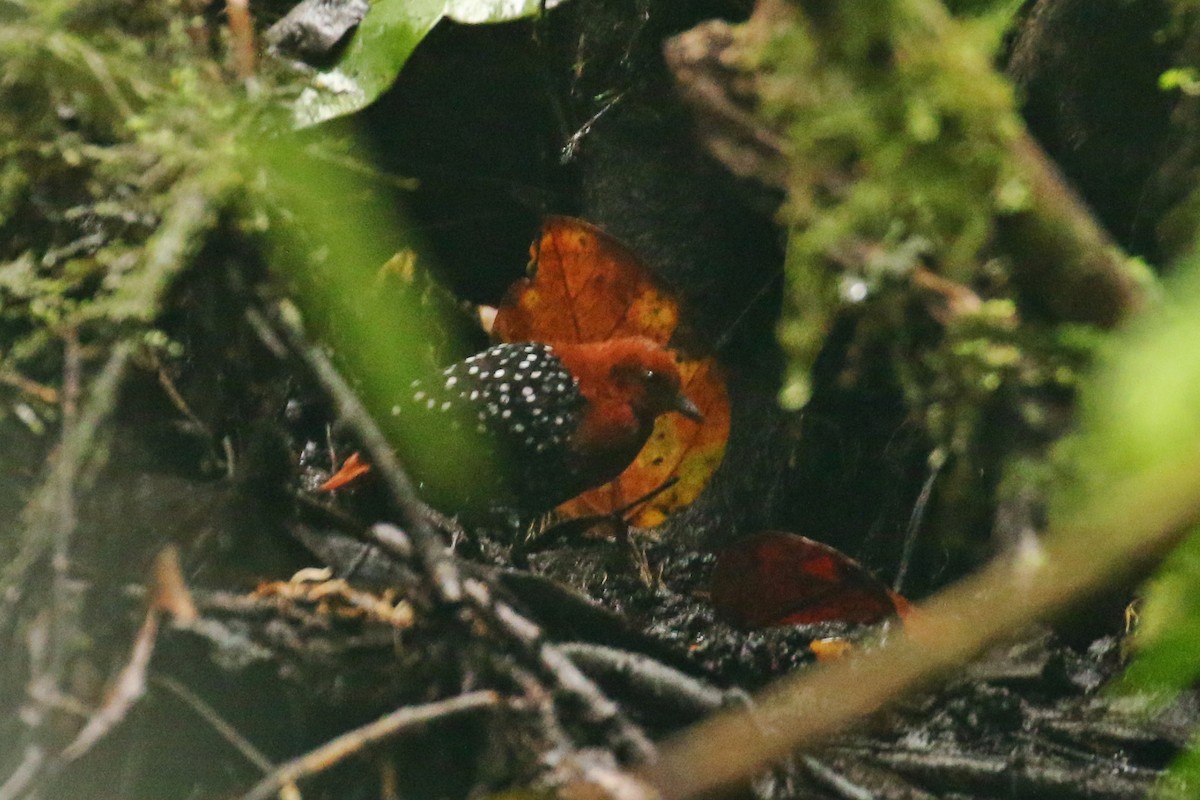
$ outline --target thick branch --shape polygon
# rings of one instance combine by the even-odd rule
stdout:
[[[1122,482],[1049,536],[1044,553],[1034,562],[999,561],[921,605],[906,623],[906,633],[873,650],[778,682],[756,698],[757,714],[727,712],[695,727],[664,748],[660,759],[642,774],[668,800],[690,799],[744,781],[797,748],[812,749],[906,695],[932,685],[994,645],[1012,639],[1028,627],[1049,618],[1119,579],[1131,577],[1161,560],[1200,514],[1200,497],[1193,477],[1200,474],[1200,453]]]

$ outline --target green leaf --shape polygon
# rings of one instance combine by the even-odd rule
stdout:
[[[461,421],[449,415],[443,422],[406,411],[404,401],[412,396],[411,381],[436,373],[435,343],[452,338],[459,326],[442,314],[446,306],[428,298],[427,283],[394,271],[428,274],[418,233],[393,206],[388,192],[376,191],[357,174],[316,156],[316,148],[304,147],[305,134],[250,145],[250,156],[260,169],[257,204],[271,210],[269,261],[299,315],[306,333],[325,348],[390,441],[395,444],[411,476],[431,502],[454,502],[457,490],[475,476],[496,474],[505,469],[479,440]],[[466,342],[450,341],[447,349],[455,354],[470,352]]]
[[[1192,531],[1185,542],[1174,552],[1145,589],[1145,603],[1140,613],[1135,643],[1137,655],[1124,676],[1120,688],[1148,693],[1156,699],[1165,700],[1191,685],[1200,677],[1200,531]]]
[[[1101,368],[1092,386],[1082,394],[1080,406],[1081,428],[1086,434],[1065,445],[1064,452],[1069,452],[1078,480],[1060,494],[1058,506],[1064,518],[1093,498],[1102,497],[1132,475],[1192,464],[1200,449],[1200,358],[1200,269],[1200,259],[1194,257],[1179,265],[1160,307],[1130,323],[1102,359]]]
[[[369,105],[391,86],[411,54],[434,26],[444,17],[465,24],[479,24],[505,22],[533,15],[543,7],[542,0],[376,0],[358,28],[335,68],[318,74],[297,100],[293,113],[298,127],[306,127],[355,112]],[[563,0],[545,0],[544,7],[548,9],[557,6]]]

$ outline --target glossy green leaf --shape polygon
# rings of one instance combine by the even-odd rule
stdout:
[[[437,22],[444,17],[465,24],[479,24],[505,22],[529,16],[558,5],[561,0],[479,0],[376,0],[359,26],[335,68],[318,74],[297,100],[295,108],[297,126],[304,127],[358,111],[370,104],[391,86],[412,53]]]

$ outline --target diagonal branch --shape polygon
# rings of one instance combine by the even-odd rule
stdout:
[[[481,691],[423,705],[400,708],[362,727],[352,730],[297,758],[284,764],[265,777],[239,800],[270,800],[280,794],[284,788],[325,771],[348,758],[359,754],[391,738],[418,730],[436,721],[493,708],[499,705],[499,699],[494,691]]]

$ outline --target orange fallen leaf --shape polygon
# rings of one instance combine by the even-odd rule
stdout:
[[[711,596],[714,607],[723,618],[740,627],[757,628],[834,621],[862,624],[872,624],[897,615],[903,617],[910,611],[907,601],[892,591],[860,564],[834,548],[799,535],[780,532],[764,532],[742,540],[720,553],[711,578]]]
[[[838,660],[853,652],[855,647],[854,643],[847,639],[839,637],[827,637],[813,640],[809,645],[809,649],[819,663],[826,663]]]
[[[502,341],[540,341],[552,344],[600,341],[626,336],[643,336],[669,346],[680,325],[681,309],[674,293],[661,283],[623,243],[593,225],[574,218],[555,216],[547,218],[539,241],[531,248],[533,274],[510,287],[493,322],[493,334]],[[557,511],[567,518],[611,513],[652,492],[673,475],[680,480],[637,511],[630,522],[647,527],[661,523],[669,513],[694,501],[721,461],[729,431],[730,413],[723,377],[714,357],[681,352],[673,347],[681,371],[684,393],[697,405],[705,420],[700,426],[673,413],[660,417],[648,442],[632,465],[612,482],[562,504]]]
[[[370,471],[370,465],[362,461],[359,452],[355,451],[345,460],[340,469],[318,487],[317,491],[331,491],[341,488]]]

